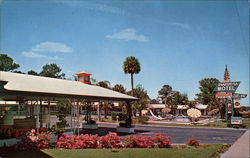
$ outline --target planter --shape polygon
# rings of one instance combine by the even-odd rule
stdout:
[[[126,128],[128,127],[122,127],[118,126],[117,128],[117,132],[126,133],[136,133],[134,131],[134,127]]]
[[[82,126],[83,129],[98,129],[98,124],[89,124],[83,123]]]
[[[0,142],[0,147],[1,147],[8,146],[6,147],[12,146],[18,142],[19,140],[15,138],[11,138],[9,139],[1,139]]]
[[[36,119],[34,118],[27,118],[25,119],[14,119],[14,127],[16,128],[18,128],[23,127],[21,128],[26,127],[30,127],[35,128],[36,126]]]

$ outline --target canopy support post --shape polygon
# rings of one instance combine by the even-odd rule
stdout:
[[[128,119],[127,117],[126,123],[128,127],[132,127],[132,107],[130,106],[132,106],[130,101],[127,101],[126,104],[127,109],[127,113]]]

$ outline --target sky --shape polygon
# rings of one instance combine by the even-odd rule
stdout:
[[[132,0],[102,0],[97,1],[83,0],[68,1],[58,0],[0,0],[0,32],[0,51],[12,57],[20,66],[19,70],[25,72],[32,70],[40,72],[44,64],[55,63],[61,67],[67,78],[71,78],[76,72],[85,71],[91,73],[93,78],[99,81],[108,80],[112,85],[121,84],[130,91],[130,76],[124,73],[122,67],[124,59],[129,56],[135,56],[141,64],[141,72],[134,76],[134,85],[141,84],[148,93],[151,99],[156,98],[161,87],[166,84],[171,85],[173,89],[187,94],[190,100],[195,99],[195,94],[199,93],[199,81],[205,78],[217,78],[222,82],[226,63],[230,74],[231,81],[242,81],[236,92],[249,94],[249,6],[247,0]],[[241,105],[249,105],[249,96],[241,101]]]

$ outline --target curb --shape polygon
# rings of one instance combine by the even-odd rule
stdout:
[[[173,126],[169,125],[171,126],[156,125],[147,125],[137,124],[133,124],[136,126],[140,126],[144,127],[142,126],[149,127],[163,127],[178,128],[192,128],[207,129],[211,129],[226,130],[234,130],[247,131],[247,129],[242,129],[228,128],[221,128],[207,127],[190,127],[186,126],[188,127],[184,126],[186,127],[180,126]],[[96,122],[98,123],[103,124],[107,124],[120,125],[117,123],[103,122]]]

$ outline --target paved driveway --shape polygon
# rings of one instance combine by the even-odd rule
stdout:
[[[135,129],[143,131],[146,131],[141,133],[137,133],[136,135],[153,135],[153,133],[162,133],[171,136],[171,142],[175,144],[184,144],[188,138],[193,137],[194,137],[200,140],[202,144],[232,144],[247,130],[239,129],[231,129],[205,128],[200,128],[180,127],[171,127],[155,126],[151,126],[137,125]],[[115,128],[118,124],[97,123],[101,126],[104,127],[111,127]]]

